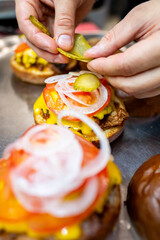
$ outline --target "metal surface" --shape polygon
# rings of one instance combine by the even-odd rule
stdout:
[[[115,162],[120,168],[123,178],[123,182],[121,187],[122,197],[122,206],[119,221],[113,233],[110,238],[110,240],[134,240],[139,239],[136,234],[129,220],[124,202],[126,199],[127,186],[136,169],[146,160],[153,155],[160,153],[160,116],[155,118],[141,119],[131,118],[127,121],[124,132],[116,141],[111,144],[112,152],[115,158]],[[2,156],[2,152],[6,145],[10,143],[23,134],[24,131],[34,123],[33,118],[33,109],[32,111],[33,104],[42,91],[43,87],[28,84],[21,82],[16,78],[13,75],[10,67],[9,60],[16,43],[18,44],[19,38],[15,36],[2,39],[0,39],[0,157]]]

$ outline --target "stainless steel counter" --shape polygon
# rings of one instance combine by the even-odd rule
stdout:
[[[123,202],[125,201],[126,197],[127,186],[136,169],[146,160],[153,155],[160,153],[160,116],[158,117],[145,119],[131,118],[127,121],[124,132],[116,141],[111,144],[112,152],[115,158],[115,162],[119,167],[122,173],[123,181],[121,188],[122,196],[122,206],[118,224],[110,238],[110,240],[134,240],[139,239],[136,234],[130,222]],[[33,104],[42,91],[43,87],[41,86],[36,86],[24,83],[18,80],[12,73],[9,62],[10,57],[13,53],[13,50],[20,39],[16,36],[0,39],[0,157],[2,156],[2,152],[6,145],[10,143],[20,136],[27,128],[34,124],[33,117],[33,109],[32,111]]]

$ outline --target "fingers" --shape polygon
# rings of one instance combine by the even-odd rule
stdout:
[[[153,90],[143,93],[144,94],[135,95],[135,97],[140,99],[144,98],[148,98],[160,95],[160,87],[158,88],[157,88]]]
[[[43,33],[30,22],[29,17],[31,15],[36,16],[34,17],[38,18],[38,13],[42,11],[40,11],[38,12],[40,6],[39,5],[37,6],[35,0],[34,4],[30,4],[30,1],[29,1],[20,0],[16,1],[16,13],[19,26],[20,30],[24,33],[27,39],[31,42],[35,49],[36,48],[40,48],[41,50],[49,52],[53,54],[57,54],[58,53],[57,49],[57,45],[55,41],[50,37]]]
[[[160,38],[160,31],[158,31],[146,39],[140,41],[129,48],[123,53],[119,53],[114,55],[112,55],[106,58],[99,58],[92,61],[88,64],[88,68],[92,71],[98,72],[99,73],[103,75],[114,76],[131,76],[141,72],[147,71],[148,70],[159,66],[160,60],[160,43],[158,39]]]
[[[67,51],[71,49],[73,46],[74,39],[75,21],[75,14],[77,6],[77,1],[69,0],[58,0],[53,2],[55,2],[55,21],[54,30],[56,41],[57,42],[59,47]]]
[[[141,73],[131,77],[108,77],[106,76],[107,81],[114,87],[120,89],[130,95],[137,96],[147,92],[149,92],[155,89],[160,87],[160,67],[157,68],[153,69],[152,69],[143,73]]]
[[[139,6],[135,8],[130,12],[126,15],[126,17],[121,21],[103,37],[99,43],[90,49],[85,53],[85,57],[90,58],[94,58],[105,57],[110,55],[114,53],[115,51],[129,43],[136,38],[136,36],[140,29],[143,24],[143,12],[141,10],[142,6],[140,4]]]
[[[29,46],[31,48],[36,52],[38,56],[43,58],[47,60],[48,62],[55,63],[68,63],[69,59],[68,61],[68,58],[60,54],[56,54],[56,55],[49,52],[43,50],[34,46],[28,39],[27,42],[27,43]]]

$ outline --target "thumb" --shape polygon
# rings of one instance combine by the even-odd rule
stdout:
[[[136,36],[138,32],[141,27],[142,23],[139,15],[139,20],[138,24],[135,24],[135,19],[137,19],[137,12],[135,7],[123,20],[122,20],[117,24],[107,33],[105,35],[96,45],[85,52],[85,57],[88,58],[93,58],[106,57],[112,54],[113,54],[119,49],[129,43],[136,38]]]
[[[75,16],[77,5],[76,6],[76,1],[68,0],[57,0],[59,1],[55,1],[55,17],[54,32],[56,41],[59,47],[66,51],[70,50],[73,46],[74,39],[75,25]]]

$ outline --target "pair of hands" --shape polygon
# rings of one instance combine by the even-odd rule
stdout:
[[[160,94],[160,9],[160,0],[151,0],[136,7],[120,22],[102,38],[98,44],[86,52],[85,55],[88,58],[96,58],[88,64],[89,70],[97,72],[107,77],[109,83],[116,88],[120,89],[129,94],[138,98],[152,97]],[[50,62],[68,62],[67,58],[57,53],[57,46],[58,46],[65,50],[70,50],[73,45],[73,38],[75,26],[82,20],[82,16],[85,17],[95,1],[89,0],[28,0],[16,0],[16,11],[20,29],[26,36],[31,47],[36,53]],[[49,30],[55,37],[56,41],[41,32],[31,24],[28,18],[30,14],[33,15],[46,25]],[[115,51],[129,43],[136,39],[136,43],[130,47],[124,52],[113,55]]]

